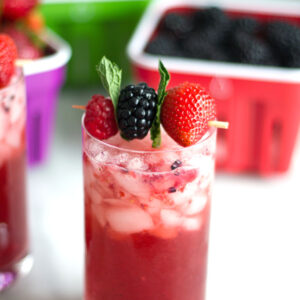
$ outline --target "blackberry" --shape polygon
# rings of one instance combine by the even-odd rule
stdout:
[[[259,65],[272,65],[276,64],[276,61],[274,55],[270,46],[264,41],[254,37],[242,32],[237,32],[232,37],[232,53],[234,57],[234,60],[238,62]]]
[[[222,43],[227,33],[226,28],[219,28],[215,26],[209,26],[202,29],[200,29],[196,32],[195,36],[204,41],[209,43],[214,44]]]
[[[282,65],[289,67],[300,67],[300,29],[296,24],[289,23],[282,21],[272,21],[274,22],[269,22],[266,26],[265,30],[265,34],[266,38],[272,46],[281,60]]]
[[[257,34],[260,28],[260,24],[255,18],[249,17],[239,17],[241,18],[237,18],[232,21],[232,29],[233,31],[237,31],[244,32],[250,34]]]
[[[176,13],[168,13],[164,18],[162,22],[162,29],[172,34],[176,37],[179,38],[183,38],[187,36],[194,28],[193,17],[192,19],[189,15],[185,15]]]
[[[219,8],[215,7],[209,7],[203,10],[199,10],[194,14],[195,22],[200,28],[202,28],[206,26],[216,26],[220,28],[223,26],[227,26],[230,22],[230,20],[228,16],[224,13],[224,11]]]
[[[157,95],[153,88],[148,87],[146,83],[140,83],[136,85],[129,85],[122,89],[120,94],[118,103],[117,108],[117,119],[119,128],[123,137],[128,140],[136,139],[143,139],[147,134],[151,126],[157,111]]]
[[[182,56],[182,53],[176,40],[174,37],[166,33],[159,33],[154,39],[150,41],[146,47],[145,52],[156,55],[181,56]]]
[[[183,45],[183,49],[185,54],[185,56],[193,58],[221,61],[225,61],[227,60],[227,56],[226,55],[222,50],[222,48],[215,45],[207,41],[207,39],[200,33],[195,33],[189,37]]]

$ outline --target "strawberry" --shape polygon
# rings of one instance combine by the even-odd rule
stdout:
[[[101,140],[106,139],[114,135],[118,132],[118,128],[116,122],[114,114],[114,109],[113,104],[110,98],[106,98],[101,95],[94,95],[88,103],[86,107],[86,113],[84,121],[84,124],[88,132],[93,136]]]
[[[30,34],[29,30],[25,30],[25,28],[17,27],[11,24],[6,26],[2,29],[2,31],[10,36],[14,41],[16,45],[18,50],[19,58],[24,59],[37,59],[43,56],[43,52],[41,47],[35,43],[34,38],[34,33]]]
[[[194,144],[198,142],[206,132],[208,129],[208,121],[216,119],[215,104],[214,100],[205,90],[201,85],[193,83],[186,82],[172,89],[168,90],[161,108],[161,114],[160,119],[163,126],[167,133],[180,145],[186,147]]]
[[[9,36],[4,34],[0,34],[0,88],[5,87],[9,82],[14,72],[15,68],[15,61],[17,57],[17,50],[16,46],[14,42]]]
[[[24,17],[38,4],[39,0],[3,0],[3,12],[2,10],[3,17],[7,19],[14,20]]]

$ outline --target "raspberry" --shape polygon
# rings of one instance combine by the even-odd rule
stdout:
[[[121,91],[117,107],[117,118],[119,127],[121,131],[121,134],[125,139],[130,140],[137,138],[137,139],[141,139],[145,137],[151,127],[153,121],[156,114],[157,106],[157,95],[153,89],[148,87],[146,83],[140,83],[137,85],[129,85],[122,90]]]
[[[282,21],[274,21],[267,24],[265,31],[266,38],[279,55],[281,62],[283,66],[292,67],[300,67],[300,29],[296,24],[289,23]]]
[[[26,31],[11,25],[4,27],[2,31],[10,36],[14,41],[17,47],[18,53],[18,57],[22,59],[37,59],[43,56],[43,52],[34,42]],[[32,36],[33,38],[33,34],[32,32]]]
[[[16,45],[15,45],[13,40],[8,36],[4,34],[0,34],[0,88],[6,86],[9,82],[14,72],[15,68],[15,61],[17,57],[17,50]]]
[[[117,125],[115,120],[113,103],[110,98],[106,98],[101,95],[94,95],[88,103],[86,107],[86,112],[84,122],[84,124],[88,132],[93,136],[101,140],[106,139],[116,134],[118,131]]]
[[[161,109],[161,123],[168,134],[179,144],[184,147],[192,145],[198,142],[206,132],[208,128],[208,121],[216,119],[215,104],[214,99],[209,96],[203,87],[198,84],[186,82],[172,89],[168,90]]]
[[[175,37],[179,38],[183,38],[187,36],[194,28],[193,19],[188,16],[189,15],[184,15],[176,13],[168,13],[164,18],[162,22],[162,29],[168,32],[173,34]]]
[[[39,1],[37,0],[4,0],[3,3],[3,11],[2,11],[4,18],[11,19],[13,20],[21,18],[25,16],[37,5]]]
[[[175,38],[169,34],[165,33],[159,33],[154,39],[149,42],[145,50],[147,52],[151,54],[161,55],[180,56],[182,55],[181,51]]]

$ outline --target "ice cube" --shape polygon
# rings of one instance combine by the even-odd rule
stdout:
[[[192,217],[184,218],[183,220],[182,227],[189,231],[198,230],[200,228],[202,221],[201,217],[197,216],[198,217]]]
[[[178,176],[176,176],[170,172],[169,173],[163,174],[158,173],[153,175],[149,176],[149,183],[150,181],[152,185],[155,192],[160,194],[161,193],[167,192],[169,189],[170,188],[175,186],[177,181],[178,181]]]
[[[213,173],[214,169],[214,161],[213,157],[209,155],[204,155],[196,154],[191,157],[190,158],[186,163],[191,166],[198,169],[199,174],[202,176],[206,176],[209,174]]]
[[[93,204],[92,206],[92,210],[94,213],[97,219],[101,226],[105,226],[106,225],[106,221],[105,216],[104,209],[102,205]]]
[[[183,191],[177,191],[173,193],[168,194],[168,196],[172,202],[176,205],[181,205],[192,199],[192,197],[196,195],[198,191],[199,183],[196,179],[195,181],[189,183],[185,186]]]
[[[153,226],[153,222],[151,216],[144,211],[140,208],[136,207],[126,208],[113,208],[109,207],[111,208],[106,208],[105,212],[106,218],[108,222],[112,229],[120,233],[125,233],[129,234],[141,232],[142,231],[151,229]]]
[[[162,222],[164,225],[174,227],[180,225],[182,222],[182,218],[180,214],[177,211],[169,209],[162,209],[160,214]]]
[[[191,201],[183,212],[187,215],[193,215],[197,214],[201,212],[205,206],[207,201],[207,196],[201,194],[196,196],[196,195],[191,198]]]
[[[145,159],[150,166],[151,164],[152,169],[155,169],[156,171],[163,172],[167,172],[172,170],[171,167],[174,162],[181,159],[178,153],[174,151],[175,152],[170,151],[166,156],[166,152],[157,152],[153,151],[152,153],[146,155]]]
[[[19,148],[18,147],[20,143],[21,137],[20,130],[17,129],[19,128],[12,128],[7,132],[5,140],[7,144],[15,148]]]
[[[124,207],[124,208],[126,207],[133,206],[134,201],[135,200],[131,201],[127,199],[108,198],[104,198],[103,201],[103,202],[112,206]]]
[[[128,161],[127,167],[129,170],[140,171],[144,171],[148,169],[148,164],[146,164],[142,158],[138,157],[134,157]]]
[[[91,186],[86,189],[86,190],[88,194],[91,199],[92,202],[96,204],[100,204],[103,200],[103,199],[100,192],[99,191],[97,187],[98,186],[93,185],[89,185]]]
[[[95,156],[95,161],[97,162],[104,163],[108,161],[109,157],[109,153],[106,151],[102,150],[97,154]]]
[[[87,158],[88,161],[84,162],[83,166],[84,176],[84,182],[86,187],[90,185],[95,181],[94,172],[94,168],[90,160]]]
[[[103,150],[101,146],[102,145],[100,145],[95,141],[92,139],[90,139],[86,141],[86,144],[87,154],[91,157],[95,159],[96,156]]]
[[[10,109],[10,122],[13,123],[17,122],[20,118],[24,111],[24,115],[25,113],[25,109],[22,98],[21,100],[20,98],[19,101],[14,101],[11,106]]]
[[[146,183],[143,179],[143,176],[133,172],[126,173],[119,170],[115,168],[110,168],[110,172],[112,176],[115,180],[115,184],[117,187],[119,186],[126,192],[138,197],[145,198],[149,198],[151,193],[150,186],[150,185]]]
[[[128,153],[123,153],[116,155],[113,159],[113,163],[117,165],[126,165],[127,163],[130,159],[130,157]]]
[[[141,198],[139,199],[141,204],[145,206],[145,208],[152,216],[155,215],[159,214],[160,211],[162,207],[162,201],[153,197],[148,198],[150,199],[145,199]]]
[[[9,119],[8,114],[3,111],[2,110],[0,106],[0,143],[4,138],[7,133],[7,129],[9,124]]]

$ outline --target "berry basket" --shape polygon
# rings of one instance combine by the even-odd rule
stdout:
[[[161,56],[161,58],[171,74],[171,81],[169,87],[175,86],[183,81],[200,82],[211,94],[216,99],[218,112],[218,119],[231,122],[229,130],[220,130],[218,138],[217,169],[229,172],[246,172],[268,175],[285,172],[289,167],[297,137],[298,130],[300,123],[300,69],[265,66],[259,66],[235,63],[210,61],[177,57]],[[164,15],[170,11],[187,11],[204,8],[212,4],[208,1],[175,0],[168,2],[154,1],[148,8],[138,26],[127,48],[127,53],[131,61],[136,80],[148,82],[150,86],[158,87],[159,75],[157,70],[159,56],[143,52],[147,43],[156,33],[158,24]],[[220,7],[227,13],[239,16],[244,15],[255,17],[262,21],[278,19],[283,20],[291,20],[300,24],[300,3],[274,2],[271,7],[269,2],[263,2],[256,3],[223,3]]]
[[[31,62],[24,66],[24,71],[26,84],[27,98],[27,143],[29,164],[32,165],[43,162],[46,158],[53,129],[57,101],[59,92],[65,79],[65,67],[71,56],[71,49],[67,43],[51,31],[47,31],[43,38],[49,47],[54,50],[54,53]]]

